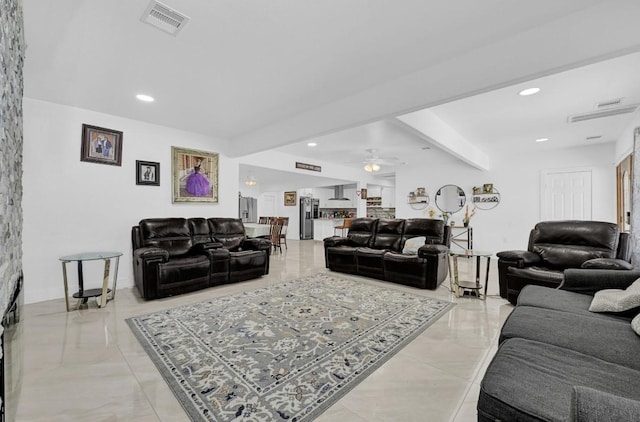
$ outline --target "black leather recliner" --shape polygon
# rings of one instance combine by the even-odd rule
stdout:
[[[628,233],[620,232],[618,226],[613,223],[593,221],[550,221],[538,223],[531,232],[527,250],[504,251],[497,253],[498,261],[500,296],[509,300],[512,304],[516,304],[518,296],[524,286],[531,284],[555,288],[561,284],[564,278],[564,269],[573,268],[627,270],[632,269],[630,262],[631,258],[630,238]]]

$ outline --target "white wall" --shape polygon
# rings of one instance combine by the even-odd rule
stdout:
[[[25,288],[26,303],[64,297],[60,256],[86,251],[120,251],[124,254],[120,261],[118,287],[133,286],[130,229],[142,219],[153,217],[236,217],[238,213],[238,186],[239,168],[236,160],[225,156],[226,142],[201,135],[80,109],[24,98],[24,153],[23,198],[24,218],[23,241]],[[219,202],[215,204],[188,203],[172,204],[171,175],[171,145],[219,153]],[[123,131],[122,167],[80,161],[81,129],[83,123]],[[135,160],[160,162],[160,186],[138,186],[135,182]],[[100,287],[102,264],[96,262],[85,264],[85,288]],[[75,264],[69,267],[71,280],[70,293],[77,291]]]
[[[411,209],[407,202],[407,194],[420,186],[425,186],[430,197],[430,205],[440,214],[435,205],[434,196],[439,187],[446,184],[454,184],[463,188],[469,201],[473,186],[480,186],[485,183],[492,183],[501,195],[501,203],[492,210],[478,210],[470,223],[474,230],[474,248],[495,253],[503,250],[526,249],[530,230],[540,219],[540,178],[542,170],[568,168],[590,168],[594,170],[592,183],[593,195],[593,220],[615,222],[615,171],[614,160],[615,144],[609,143],[586,147],[522,155],[512,151],[491,154],[492,169],[488,171],[477,170],[452,157],[435,150],[433,160],[418,168],[402,168],[396,175],[396,214],[398,218],[427,217],[427,209],[420,211]],[[464,213],[464,209],[451,217],[460,225]]]
[[[640,109],[635,114],[634,118],[631,123],[627,126],[621,134],[616,144],[615,155],[615,163],[618,164],[626,157],[633,152],[634,142],[634,132],[635,128],[640,127]]]

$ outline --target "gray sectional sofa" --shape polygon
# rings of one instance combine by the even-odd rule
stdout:
[[[631,320],[639,309],[616,314],[590,312],[588,308],[596,291],[609,288],[625,289],[640,277],[640,271],[624,271],[571,269],[565,271],[563,284],[557,289],[532,285],[526,286],[519,296],[517,305],[502,327],[499,349],[487,369],[482,382],[477,409],[479,421],[618,421],[640,421],[640,337],[631,328]]]

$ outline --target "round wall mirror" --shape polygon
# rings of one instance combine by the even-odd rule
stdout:
[[[461,210],[464,206],[466,202],[466,196],[463,190],[459,186],[453,185],[444,185],[436,192],[435,199],[435,204],[440,211],[453,214]]]

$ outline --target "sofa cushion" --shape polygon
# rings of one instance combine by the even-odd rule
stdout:
[[[502,344],[487,369],[481,385],[478,403],[478,415],[490,420],[516,421],[564,421],[568,420],[574,386],[587,386],[608,393],[632,399],[640,397],[640,372],[626,367],[607,362],[585,354],[559,347],[534,341],[516,338],[507,341]]]
[[[628,322],[630,318],[629,316],[617,314],[597,313],[590,312],[589,310],[593,297],[589,295],[563,290],[535,285],[527,285],[522,290],[518,298],[518,306],[529,306],[556,310],[590,317],[606,319],[621,319]]]
[[[189,252],[192,246],[192,242],[190,230],[186,219],[182,218],[159,218],[155,219],[145,219],[139,222],[141,240],[143,247],[153,247],[163,249],[167,251],[171,257],[184,255]]]
[[[404,254],[417,254],[419,246],[425,245],[426,240],[426,236],[417,236],[419,237],[414,237],[406,240],[403,247],[402,252]]]
[[[404,232],[404,241],[406,242],[407,239],[419,236],[424,236],[426,239],[424,243],[429,244],[448,244],[445,237],[448,230],[445,226],[442,220],[419,218],[415,218],[411,219],[407,219],[405,223]]]
[[[570,416],[568,420],[572,422],[607,422],[640,421],[640,401],[622,397],[587,387],[581,386],[574,386],[573,391]]]
[[[589,308],[589,311],[594,312],[621,312],[640,307],[640,279],[638,279],[626,289],[606,289],[596,292]]]
[[[367,247],[371,244],[378,221],[377,219],[369,218],[357,218],[352,220],[347,236],[349,243],[353,246]]]
[[[209,218],[208,221],[213,240],[222,243],[223,247],[232,251],[238,250],[245,238],[244,226],[241,219],[235,218]]]
[[[617,319],[603,319],[547,309],[524,306],[517,306],[504,323],[500,336],[500,342],[513,338],[523,338],[557,346],[572,350],[613,363],[635,369],[640,371],[640,338],[634,334],[628,321]]]
[[[160,285],[167,284],[172,284],[180,281],[199,280],[208,281],[209,277],[211,264],[209,258],[203,255],[194,255],[196,256],[175,257],[165,263],[158,264],[158,282]]]
[[[374,237],[373,239],[372,248],[379,249],[384,249],[394,251],[400,251],[401,249],[402,236],[404,232],[405,223],[405,219],[380,219],[378,222]]]

